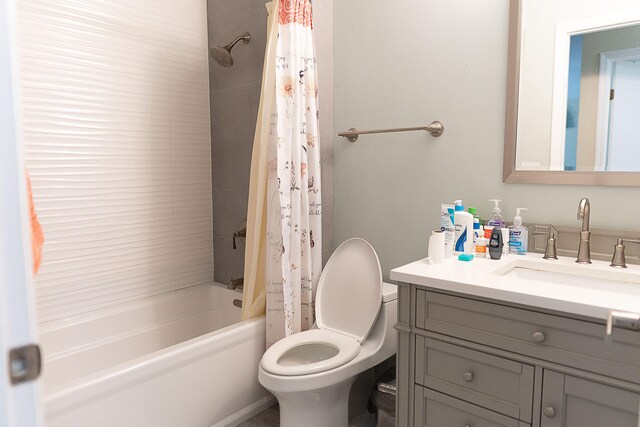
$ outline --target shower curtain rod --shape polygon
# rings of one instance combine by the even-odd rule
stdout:
[[[417,131],[422,130],[429,132],[431,136],[438,137],[444,133],[444,125],[439,121],[434,121],[426,126],[399,128],[376,129],[370,130],[358,130],[354,128],[350,128],[349,130],[338,133],[338,136],[346,137],[350,142],[354,142],[358,139],[358,135],[367,134],[389,133],[396,132]]]

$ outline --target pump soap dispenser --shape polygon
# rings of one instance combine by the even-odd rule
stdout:
[[[509,250],[511,254],[526,255],[528,248],[528,228],[522,225],[522,218],[519,213],[523,210],[529,210],[526,208],[516,208],[516,215],[513,221],[513,225],[509,227]]]
[[[492,212],[487,221],[487,225],[491,227],[504,227],[504,223],[503,218],[501,214],[501,210],[500,205],[501,200],[497,199],[489,199],[489,201],[494,203],[494,206]]]

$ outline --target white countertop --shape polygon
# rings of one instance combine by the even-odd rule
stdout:
[[[640,312],[640,265],[629,265],[627,269],[620,270],[609,267],[609,262],[595,261],[590,265],[576,264],[574,258],[561,257],[557,260],[544,260],[541,254],[528,254],[524,256],[506,254],[499,260],[476,258],[469,262],[460,261],[455,257],[447,259],[442,264],[430,265],[426,258],[391,270],[390,278],[394,280],[458,293],[564,312],[606,320],[610,310],[616,310],[636,313]],[[564,283],[562,281],[550,282],[500,275],[517,265],[528,270],[554,270],[571,279]],[[610,282],[612,276],[616,281]],[[600,279],[607,281],[601,283]]]

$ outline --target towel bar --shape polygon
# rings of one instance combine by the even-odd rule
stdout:
[[[429,132],[431,136],[438,137],[444,133],[444,125],[439,121],[434,121],[426,126],[399,128],[378,129],[368,130],[358,130],[354,128],[350,128],[349,130],[338,133],[338,136],[346,137],[351,142],[355,142],[358,138],[359,135],[366,134],[389,133],[396,132],[417,131],[422,130]]]

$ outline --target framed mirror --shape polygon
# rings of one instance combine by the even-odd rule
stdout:
[[[510,27],[503,181],[510,183],[527,183],[640,186],[640,4],[635,0],[613,0],[606,2],[595,0],[510,0]]]

